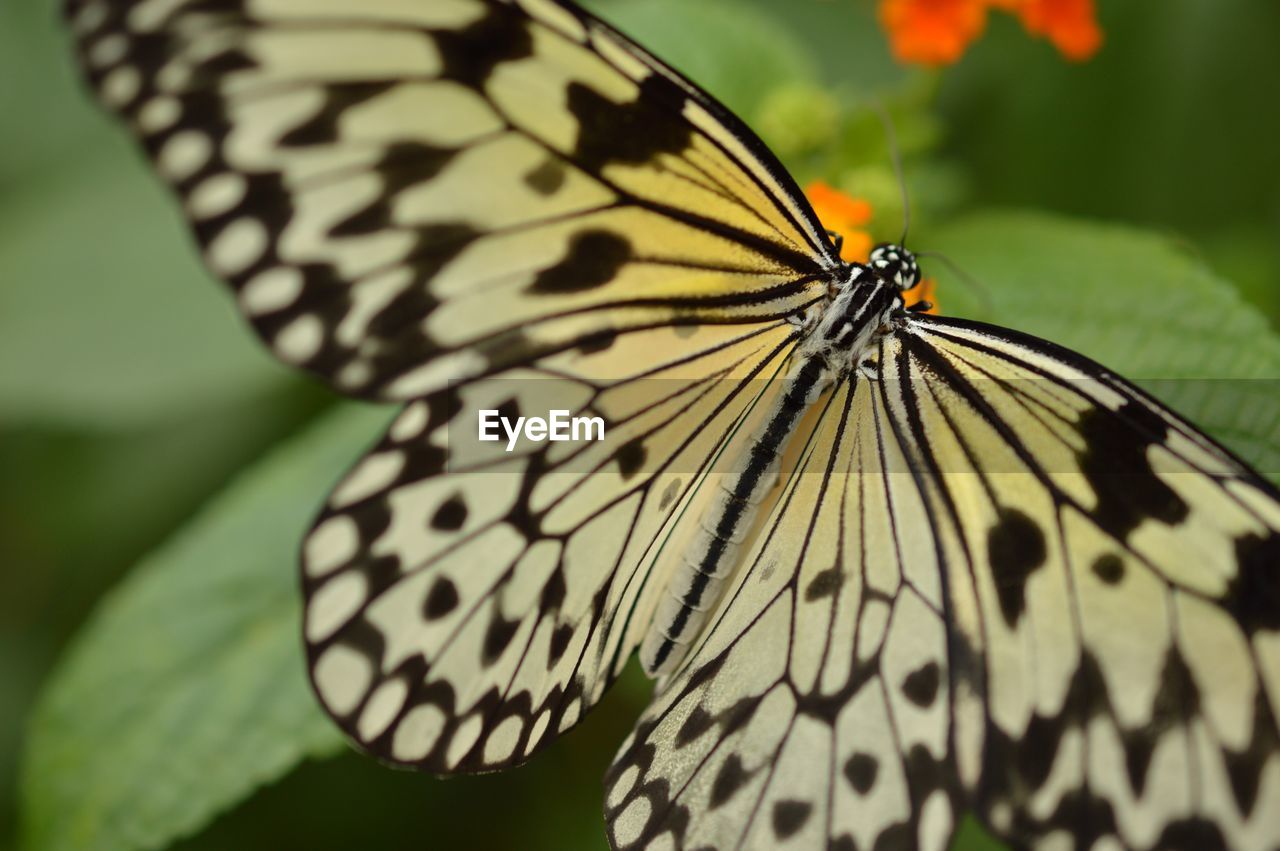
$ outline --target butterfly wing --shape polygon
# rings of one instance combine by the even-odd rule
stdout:
[[[954,320],[922,317],[885,343],[882,359],[897,425],[914,448],[937,527],[963,557],[947,564],[956,702],[957,762],[982,816],[1001,836],[1047,843],[1068,835],[1082,848],[1105,836],[1125,848],[1280,848],[1280,715],[1280,495],[1245,465],[1140,390],[1074,353],[1025,335]]]
[[[778,368],[793,344],[794,328],[785,322],[765,333],[750,326],[723,326],[724,346],[702,358],[601,385],[515,374],[447,389],[410,404],[377,445],[332,493],[304,548],[305,632],[313,681],[323,704],[353,739],[384,759],[440,772],[492,770],[521,761],[576,722],[617,674],[643,635],[676,556],[669,540],[706,499],[718,448],[757,404],[760,371]],[[605,439],[588,443],[524,443],[509,453],[503,444],[476,442],[476,410],[496,410],[509,418],[548,407],[603,418]],[[741,450],[740,439],[730,438],[726,456]]]
[[[1280,695],[1280,497],[1243,464],[1143,393],[1090,361],[1037,339],[963,321],[915,316],[879,344],[877,377],[838,387],[814,431],[812,460],[791,476],[773,516],[695,655],[668,683],[610,769],[605,809],[614,847],[880,847],[946,848],[958,799],[974,807],[995,833],[1022,847],[1275,848],[1280,844],[1280,745],[1274,708]]]
[[[486,375],[576,347],[606,348],[619,334],[655,326],[758,322],[789,315],[818,297],[838,260],[798,188],[758,139],[719,104],[646,52],[572,4],[545,0],[433,0],[419,3],[379,0],[354,5],[261,0],[244,3],[71,0],[68,10],[86,75],[104,102],[124,119],[180,198],[210,268],[235,290],[239,306],[276,355],[355,395],[408,400],[469,376]]]
[[[353,738],[384,759],[442,772],[489,770],[520,761],[571,724],[596,700],[638,641],[663,575],[665,535],[704,498],[709,465],[752,404],[751,379],[775,370],[795,342],[795,328],[785,319],[822,296],[837,260],[802,195],[762,144],[720,105],[646,52],[573,5],[545,0],[330,3],[72,0],[68,8],[86,74],[104,102],[123,117],[182,201],[210,268],[233,287],[241,310],[275,353],[352,395],[411,401],[384,437],[335,489],[304,546],[305,631],[313,683],[323,704]],[[605,420],[606,438],[575,453],[556,443],[512,454],[473,439],[479,409],[523,416],[556,408]]]
[[[797,458],[788,459],[786,483],[726,599],[691,657],[658,694],[606,776],[606,816],[615,848],[945,848],[954,826],[958,786],[952,765],[948,638],[941,581],[943,557],[932,535],[927,503],[917,488],[875,382],[860,380],[842,383],[805,423]]]

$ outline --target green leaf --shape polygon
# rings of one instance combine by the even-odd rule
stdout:
[[[57,5],[39,0],[13,0],[0,4],[0,115],[6,116],[6,132],[0,134],[0,187],[29,180],[31,176],[93,149],[107,128],[94,111],[78,78],[72,55],[69,32],[62,24]]]
[[[940,278],[939,302],[943,313],[969,316],[1037,335],[1081,352],[1144,387],[1273,479],[1280,478],[1280,341],[1259,311],[1242,301],[1235,288],[1212,273],[1168,238],[1128,226],[1090,223],[1042,213],[1010,211],[975,214],[934,232],[916,247],[941,252],[990,292],[991,304],[984,306],[974,291],[937,261],[927,261],[927,272]]]
[[[160,848],[206,824],[213,816],[285,773],[305,756],[331,753],[342,746],[336,728],[322,715],[306,683],[300,637],[300,605],[295,566],[297,546],[322,496],[363,447],[370,444],[388,418],[387,408],[343,407],[255,467],[214,500],[176,536],[137,567],[130,577],[101,603],[51,677],[33,715],[22,779],[25,848],[45,850]]]
[[[704,0],[695,4],[676,0],[633,0],[629,2],[594,2],[588,4],[609,22],[706,89],[744,119],[752,121],[765,98],[778,86],[815,81],[818,74],[810,52],[768,12],[744,3]]]
[[[1008,847],[992,836],[974,815],[966,812],[961,818],[951,842],[950,851],[1005,851]]]
[[[251,341],[226,289],[209,282],[173,204],[121,138],[95,156],[31,182],[5,197],[0,212],[0,418],[6,422],[51,422],[85,428],[116,428],[149,426],[265,392],[288,379],[288,372]]]

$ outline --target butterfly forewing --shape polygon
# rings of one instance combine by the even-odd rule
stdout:
[[[159,171],[177,189],[212,270],[234,287],[239,305],[278,356],[320,375],[345,393],[418,400],[335,490],[306,545],[307,636],[318,695],[353,737],[387,758],[444,771],[508,765],[573,722],[626,660],[661,584],[647,574],[661,560],[658,540],[688,508],[721,444],[753,393],[745,382],[777,369],[795,329],[777,321],[822,296],[834,260],[807,204],[772,156],[712,99],[606,26],[568,5],[472,1],[341,3],[252,2],[72,3],[68,8],[89,80],[143,140]],[[569,458],[556,443],[539,452],[472,457],[486,445],[448,439],[476,429],[463,419],[484,408],[532,414],[554,395],[570,412],[603,415],[609,438]],[[494,378],[471,389],[456,383],[480,375]]]
[[[212,270],[234,287],[241,308],[278,356],[328,379],[346,393],[405,399],[424,395],[452,380],[491,373],[549,354],[652,325],[749,322],[785,316],[818,297],[836,260],[794,184],[758,141],[722,124],[723,108],[601,23],[562,4],[463,0],[345,4],[254,0],[238,2],[88,1],[68,6],[86,71],[103,100],[123,115],[181,198]]]

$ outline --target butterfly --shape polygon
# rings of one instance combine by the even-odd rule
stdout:
[[[921,276],[907,248],[882,244],[865,264],[846,262],[784,167],[740,120],[691,82],[597,18],[562,0],[71,0],[66,11],[89,83],[139,138],[159,174],[174,188],[211,269],[231,286],[238,307],[273,354],[352,396],[404,405],[386,432],[331,492],[302,547],[306,650],[312,683],[322,706],[357,745],[383,760],[441,774],[497,770],[523,762],[578,722],[635,654],[657,683],[655,696],[608,771],[604,808],[614,848],[945,848],[964,810],[1021,848],[1280,848],[1280,493],[1244,463],[1132,384],[1078,354],[1016,331],[918,312],[902,296]],[[602,441],[503,446],[466,440],[481,409],[515,417],[535,411],[551,385],[564,409],[608,424]]]

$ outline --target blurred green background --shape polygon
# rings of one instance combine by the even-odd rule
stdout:
[[[347,750],[313,705],[302,674],[293,556],[298,538],[329,484],[375,435],[388,412],[349,405],[269,360],[242,325],[229,299],[199,266],[176,210],[123,133],[80,90],[56,12],[39,0],[0,3],[0,685],[0,849],[604,848],[600,776],[647,697],[643,677],[628,676],[581,727],[525,768],[502,775],[444,781],[386,769]],[[893,65],[870,3],[853,0],[603,0],[593,6],[739,110],[804,180],[820,177],[874,202],[878,237],[895,238],[902,218],[881,124],[868,106],[874,97],[892,112],[911,190],[914,248],[943,250],[987,291],[989,300],[939,271],[944,312],[972,314],[1056,338],[1137,377],[1267,472],[1280,470],[1280,404],[1267,381],[1159,385],[1166,378],[1280,379],[1280,173],[1275,152],[1280,133],[1280,5],[1243,0],[1099,1],[1106,44],[1094,61],[1074,66],[1002,15],[959,64],[936,73]],[[970,826],[957,847],[991,847]]]

